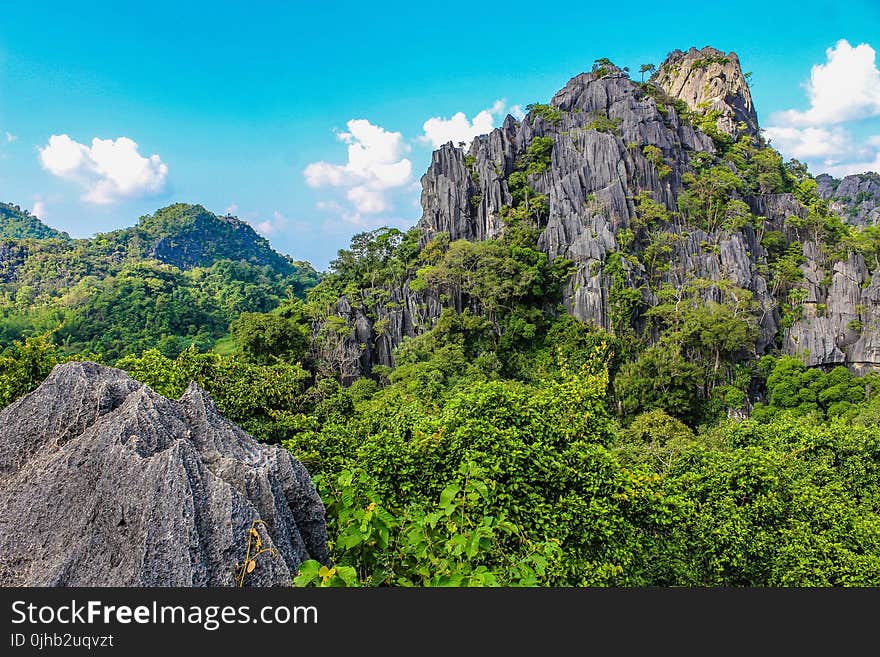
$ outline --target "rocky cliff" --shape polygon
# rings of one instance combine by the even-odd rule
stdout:
[[[841,181],[827,174],[823,174],[816,177],[820,196],[830,202],[832,208],[849,222],[862,227],[877,225],[880,221],[880,173],[872,172],[862,174],[845,176]]]
[[[546,199],[547,211],[540,218],[538,247],[552,259],[565,256],[576,268],[562,296],[567,310],[578,319],[614,331],[614,288],[637,290],[644,310],[657,306],[665,294],[695,294],[705,301],[746,300],[757,331],[751,356],[781,351],[801,356],[811,365],[847,364],[857,370],[880,366],[880,300],[876,267],[857,253],[838,255],[803,225],[814,217],[795,195],[794,174],[786,173],[780,157],[763,143],[748,85],[735,53],[692,49],[672,52],[649,83],[638,84],[623,70],[606,63],[571,79],[546,105],[534,105],[521,122],[508,115],[500,127],[473,140],[468,152],[449,143],[436,150],[422,182],[422,246],[443,232],[453,240],[484,240],[498,237],[504,230],[505,216],[517,202],[512,191],[512,174],[523,171],[536,146],[552,145],[546,166],[528,175],[529,192]],[[352,375],[375,364],[393,365],[393,350],[404,339],[430,327],[443,306],[431,290],[412,292],[408,283],[384,292],[394,298],[393,310],[370,302],[372,291],[362,290],[358,299],[342,298],[335,309],[354,329],[347,353]],[[785,283],[776,272],[780,253],[790,252],[794,244],[802,281]],[[719,181],[733,180],[712,217],[687,211],[694,199],[709,204]],[[856,190],[842,185],[846,194],[862,200],[858,210],[868,219],[875,206],[863,200],[874,189],[872,179],[861,179]],[[665,218],[645,228],[644,203],[655,203]],[[636,331],[652,330],[641,316],[634,320]],[[645,256],[652,250],[663,255],[660,263]]]
[[[716,121],[718,129],[729,135],[736,136],[743,134],[758,136],[758,122],[749,87],[735,52],[725,53],[710,47],[699,50],[691,47],[686,53],[678,50],[672,52],[658,69],[652,80],[670,96],[684,101],[691,110],[702,112],[714,112],[718,114]]]
[[[245,561],[249,532],[255,526],[263,546],[278,551],[275,559],[268,552],[258,556],[254,570],[244,578],[245,586],[288,585],[303,559],[328,560],[323,506],[303,466],[281,448],[260,445],[220,415],[206,393],[194,384],[179,401],[166,400],[119,370],[88,363],[59,364],[39,388],[0,412],[0,586],[233,586],[240,565]]]
[[[818,263],[823,262],[815,244],[808,242],[803,245],[806,263],[803,267],[805,296],[800,317],[785,333],[784,349],[786,353],[800,356],[806,364],[819,366],[846,365],[858,373],[880,368],[880,268],[870,272],[862,255],[852,253],[845,259],[833,263],[829,271]]]

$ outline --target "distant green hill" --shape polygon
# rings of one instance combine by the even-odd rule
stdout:
[[[38,218],[32,215],[26,210],[21,210],[19,206],[0,202],[0,238],[27,239],[27,238],[42,239],[52,238],[69,239],[68,234],[51,228],[42,223]]]
[[[0,349],[25,335],[50,332],[56,341],[70,352],[91,353],[109,360],[155,347],[172,356],[191,344],[206,350],[227,333],[228,324],[243,312],[268,312],[290,297],[301,297],[320,277],[308,263],[297,262],[277,252],[247,224],[233,217],[217,216],[198,205],[175,204],[142,218],[136,226],[98,235],[90,239],[74,239],[44,226],[36,219],[11,207],[20,221],[29,218],[32,229],[27,237],[45,236],[40,239],[0,238]]]
[[[206,210],[203,206],[178,203],[159,210],[152,215],[141,217],[137,226],[113,233],[124,240],[138,243],[143,257],[150,257],[182,269],[209,266],[218,260],[227,259],[247,262],[259,266],[268,266],[278,273],[290,275],[295,273],[297,266],[292,260],[273,250],[267,240],[256,233],[250,225],[232,216],[218,216]]]

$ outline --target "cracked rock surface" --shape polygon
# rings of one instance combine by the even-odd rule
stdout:
[[[245,577],[245,586],[287,586],[303,559],[328,560],[324,508],[304,467],[282,448],[260,444],[221,416],[206,392],[193,383],[178,401],[164,398],[117,369],[86,362],[57,365],[40,387],[0,412],[0,586],[235,586],[236,567],[245,560],[249,530],[255,520],[264,546],[277,549],[277,558],[261,554],[252,573]]]

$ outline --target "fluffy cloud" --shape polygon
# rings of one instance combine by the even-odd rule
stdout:
[[[43,220],[47,217],[46,208],[46,203],[42,199],[38,198],[34,201],[32,209],[30,211],[31,214],[42,220]]]
[[[346,198],[353,204],[358,213],[371,214],[384,212],[392,207],[388,192],[406,185],[412,178],[412,162],[404,156],[410,149],[399,132],[391,132],[364,119],[355,119],[347,122],[348,132],[338,133],[337,138],[348,145],[348,161],[344,164],[334,164],[323,161],[308,164],[303,173],[307,184],[312,188],[335,187],[345,189]]]
[[[6,130],[5,135],[6,141],[9,143],[13,142],[17,140],[17,136]]]
[[[434,117],[428,119],[423,125],[424,134],[419,137],[420,141],[431,144],[432,148],[437,148],[450,141],[455,145],[464,142],[466,149],[475,137],[490,132],[495,128],[496,117],[500,117],[504,111],[506,106],[504,100],[497,100],[491,107],[481,111],[469,120],[463,112],[458,112],[450,118]],[[522,116],[522,110],[517,105],[510,109],[515,116],[518,111]]]
[[[156,154],[144,158],[138,151],[138,144],[129,138],[105,139],[94,138],[90,147],[77,142],[65,134],[51,136],[47,145],[39,150],[39,156],[42,167],[53,175],[76,182],[86,190],[82,200],[97,204],[110,204],[124,199],[155,195],[163,192],[167,181],[168,167]]]
[[[812,127],[804,128],[785,126],[770,126],[764,130],[765,136],[772,141],[773,146],[790,157],[801,159],[831,158],[845,154],[853,148],[851,137],[848,132],[839,127],[825,128]]]
[[[867,43],[852,47],[847,40],[840,40],[834,47],[826,50],[826,63],[813,66],[807,91],[811,106],[807,111],[789,110],[773,118],[775,122],[793,126],[818,126],[838,123],[880,115],[880,71],[877,67],[875,50]]]
[[[288,218],[276,210],[277,211],[273,211],[272,218],[259,222],[254,226],[258,233],[268,238],[282,230],[289,222]]]
[[[869,171],[880,171],[880,135],[870,137],[861,141],[854,139],[850,132],[838,125],[828,128],[812,128],[770,127],[764,130],[765,136],[771,140],[772,145],[787,156],[814,163],[815,173],[828,173],[837,177]]]
[[[316,208],[330,216],[322,222],[322,231],[327,234],[344,235],[349,235],[353,227],[359,230],[367,230],[394,223],[394,220],[387,215],[366,213],[334,201],[319,201],[315,204]]]
[[[774,146],[785,155],[806,161],[816,173],[825,172],[838,176],[880,169],[880,136],[864,138],[866,120],[880,116],[880,71],[877,67],[875,50],[868,44],[861,44],[855,47],[845,40],[841,40],[833,47],[826,50],[826,62],[812,67],[810,79],[806,87],[810,108],[804,111],[792,109],[774,114],[764,132]]]
[[[877,147],[873,154],[868,154],[867,158],[860,158],[854,161],[842,161],[828,160],[823,163],[822,172],[828,173],[840,179],[846,175],[862,173],[870,171],[876,172],[880,172],[880,143],[876,143]],[[874,159],[869,159],[872,155]]]

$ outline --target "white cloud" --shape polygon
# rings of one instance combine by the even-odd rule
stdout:
[[[780,126],[770,126],[764,130],[765,136],[772,141],[773,146],[790,157],[801,159],[808,159],[825,158],[839,156],[851,151],[853,146],[849,132],[837,126],[829,128],[809,127],[803,128]]]
[[[477,136],[489,133],[495,128],[496,118],[501,118],[506,108],[505,100],[496,100],[490,108],[484,109],[469,120],[463,112],[458,112],[450,118],[433,117],[424,122],[423,127],[424,134],[419,137],[419,141],[431,144],[432,148],[437,148],[451,141],[456,146],[463,142],[467,149],[472,140]],[[522,116],[522,111],[518,105],[511,108],[511,113],[517,110]]]
[[[864,43],[854,47],[845,40],[841,40],[826,51],[826,62],[812,67],[810,80],[806,87],[810,107],[805,112],[792,109],[772,115],[770,126],[764,128],[764,134],[778,150],[788,157],[793,157],[807,162],[815,173],[825,172],[838,176],[880,169],[880,136],[864,137],[865,119],[880,116],[880,72],[876,64],[876,53],[869,44]]]
[[[272,218],[260,222],[255,225],[255,229],[266,238],[279,232],[289,223],[289,219],[277,210],[273,211]]]
[[[348,132],[338,133],[337,138],[348,145],[348,161],[344,164],[334,164],[322,161],[309,164],[303,172],[306,182],[311,188],[337,187],[346,189],[346,198],[355,206],[357,213],[367,214],[384,212],[392,207],[388,192],[405,185],[411,180],[412,162],[404,156],[410,149],[399,132],[391,132],[364,119],[355,119],[347,122]]]
[[[838,123],[880,115],[880,71],[877,67],[875,50],[866,42],[853,47],[843,38],[833,47],[826,50],[826,63],[813,66],[807,91],[811,106],[807,111],[789,110],[773,117],[773,121],[792,126],[818,126]]]
[[[236,202],[231,202],[230,205],[225,208],[224,213],[227,215],[233,215],[238,211],[239,207]]]
[[[318,201],[315,205],[317,209],[330,215],[323,223],[323,231],[330,233],[339,233],[343,226],[346,229],[339,234],[344,234],[353,227],[363,229],[379,227],[388,223],[387,216],[378,216],[367,214],[345,207],[334,200],[329,201]]]
[[[334,201],[318,201],[316,204],[316,208],[323,211],[327,211],[337,213],[343,212],[342,206],[338,203]]]
[[[13,142],[17,140],[17,136],[6,130],[5,135],[6,141],[9,143]]]
[[[876,172],[880,172],[880,148],[873,153],[873,159],[860,160],[845,162],[841,162],[830,160],[823,163],[822,172],[831,174],[833,176],[839,178],[849,175],[863,173],[871,171]]]
[[[31,214],[42,220],[47,217],[46,207],[46,203],[42,199],[38,198],[34,202],[32,209],[30,211]]]
[[[144,158],[138,151],[138,144],[129,138],[105,139],[94,138],[90,147],[77,142],[65,134],[51,136],[47,145],[39,149],[41,166],[53,175],[74,181],[86,190],[82,200],[97,204],[109,204],[124,199],[155,195],[164,191],[168,174],[168,167],[156,154]]]
[[[346,197],[361,213],[374,214],[384,212],[390,208],[389,203],[387,198],[382,190],[371,189],[366,186],[361,185],[350,188],[346,193]]]

